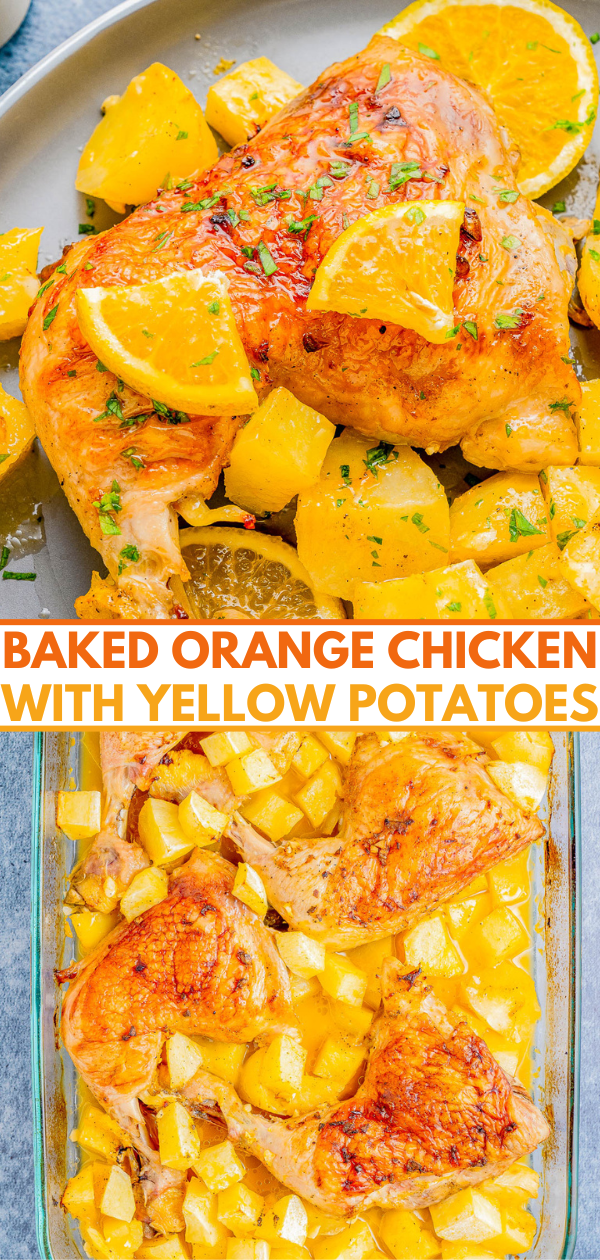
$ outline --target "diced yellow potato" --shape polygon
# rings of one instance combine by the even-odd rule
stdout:
[[[98,1203],[99,1210],[105,1215],[113,1217],[120,1221],[131,1222],[135,1213],[135,1200],[131,1180],[123,1168],[115,1164],[110,1169],[103,1192]]]
[[[202,749],[213,768],[220,767],[251,750],[254,746],[252,739],[243,731],[224,731],[211,734],[200,741]]]
[[[339,769],[333,760],[329,759],[307,781],[294,798],[308,818],[314,828],[318,828],[324,821],[336,804],[338,798],[341,794],[342,783]]]
[[[157,1236],[151,1239],[145,1239],[137,1251],[138,1260],[189,1260],[188,1253],[183,1240],[183,1235],[177,1234],[169,1234],[162,1236]]]
[[[319,738],[325,747],[338,762],[344,766],[349,764],[352,753],[357,736],[356,732],[349,731],[319,730]]]
[[[600,379],[584,382],[580,382],[582,394],[578,410],[577,419],[579,450],[579,465],[590,466],[600,466]]]
[[[431,1231],[424,1228],[422,1222],[413,1212],[403,1209],[391,1209],[383,1212],[379,1228],[380,1238],[396,1260],[428,1260],[439,1255],[439,1243]]]
[[[194,1038],[194,1043],[201,1051],[203,1065],[207,1071],[235,1085],[246,1053],[247,1045],[230,1042],[220,1042],[202,1037]]]
[[[72,915],[70,920],[83,951],[87,953],[93,949],[116,927],[120,917],[118,911],[106,914],[101,912],[85,909]]]
[[[201,1049],[188,1037],[180,1033],[176,1033],[167,1040],[165,1048],[171,1089],[177,1091],[183,1088],[192,1078],[203,1064],[203,1057]]]
[[[560,552],[553,542],[514,558],[488,570],[486,576],[493,590],[498,606],[503,608],[502,615],[508,619],[520,620],[538,619],[553,620],[570,619],[578,616],[588,608],[587,601],[573,588],[562,574],[560,564]]]
[[[600,506],[600,468],[592,467],[571,467],[549,466],[540,475],[540,480],[548,508],[552,538],[561,552],[572,537],[585,526]]]
[[[444,910],[450,929],[454,937],[460,941],[467,931],[478,914],[480,905],[480,900],[476,897],[466,899],[453,903],[446,903]]]
[[[201,1178],[212,1192],[216,1193],[227,1189],[232,1185],[242,1180],[245,1174],[245,1167],[237,1155],[234,1147],[230,1140],[224,1142],[206,1149],[194,1158],[194,1170]]]
[[[490,1241],[497,1255],[505,1255],[509,1253],[513,1255],[529,1251],[534,1241],[537,1230],[537,1224],[533,1215],[518,1205],[501,1208],[502,1225],[501,1234]]]
[[[488,890],[488,885],[486,875],[480,875],[476,877],[467,885],[450,899],[453,903],[468,899]]]
[[[238,1086],[238,1091],[243,1100],[260,1109],[278,1114],[291,1114],[296,1108],[295,1100],[286,1100],[271,1089],[263,1071],[266,1048],[262,1047],[246,1059],[241,1070]]]
[[[532,1199],[537,1199],[539,1191],[539,1174],[527,1164],[521,1161],[517,1161],[501,1174],[484,1183],[486,1193],[492,1193],[502,1202],[509,1206],[519,1203],[524,1203]]]
[[[360,969],[366,972],[368,977],[368,984],[364,999],[365,1005],[373,1010],[377,1010],[381,1000],[381,981],[383,965],[386,958],[395,956],[395,946],[394,937],[390,936],[377,941],[370,942],[364,945],[356,947],[348,952],[349,959]]]
[[[80,1230],[88,1255],[94,1260],[118,1260],[103,1235],[97,1227],[97,1223],[87,1219],[80,1221]]]
[[[465,976],[460,985],[462,999],[473,1012],[488,1023],[493,1030],[504,1035],[508,1035],[516,1042],[527,1040],[535,1023],[540,1018],[540,1010],[536,996],[534,982],[527,973],[510,961],[506,961],[496,966]]]
[[[308,1248],[294,1243],[285,1242],[278,1244],[271,1244],[269,1255],[271,1260],[304,1260],[304,1258],[311,1260],[312,1253]]]
[[[464,969],[463,962],[450,938],[441,912],[417,924],[404,935],[405,958],[408,965],[414,967],[422,967],[427,976],[454,976],[462,973]]]
[[[270,1260],[272,1253],[269,1243],[264,1240],[249,1238],[229,1238],[227,1242],[226,1260]]]
[[[317,411],[299,401],[283,386],[272,391],[237,434],[230,456],[230,463],[225,473],[226,495],[235,503],[257,514],[269,511],[279,511],[296,495],[317,481],[326,452],[335,434],[335,426]]]
[[[199,1244],[216,1249],[223,1246],[228,1235],[228,1231],[218,1218],[218,1204],[217,1195],[207,1188],[197,1176],[192,1176],[186,1186],[182,1210],[186,1225],[185,1238],[188,1243]]]
[[[127,1223],[110,1217],[104,1217],[102,1225],[102,1232],[114,1256],[121,1260],[129,1260],[139,1248],[143,1241],[143,1226],[141,1221],[134,1219]]]
[[[316,1238],[312,1246],[313,1254],[316,1260],[362,1260],[373,1248],[373,1237],[369,1228],[365,1222],[358,1220],[335,1235]]]
[[[284,796],[272,789],[266,788],[254,796],[248,804],[243,807],[243,815],[273,842],[277,842],[290,832],[294,826],[304,818],[303,811]]]
[[[466,1022],[469,1026],[487,1045],[489,1049],[505,1072],[511,1075],[515,1075],[520,1061],[523,1056],[523,1046],[518,1047],[507,1038],[495,1032],[486,1022],[471,1011],[457,1005],[451,1008],[450,1014],[460,1022]]]
[[[39,282],[36,275],[39,243],[43,229],[24,229],[14,228],[0,235],[0,341],[21,336],[27,323],[29,309],[39,290]]]
[[[170,187],[189,176],[210,166],[217,160],[218,152],[215,140],[194,97],[174,71],[157,62],[132,79],[125,91],[106,112],[87,143],[80,158],[76,181],[78,191],[115,203],[139,205],[155,198],[159,185],[166,183]]]
[[[240,1181],[218,1194],[218,1218],[226,1226],[235,1233],[245,1233],[250,1232],[254,1229],[258,1222],[264,1207],[264,1198]]]
[[[504,1072],[510,1076],[516,1076],[521,1056],[518,1051],[512,1051],[494,1050],[494,1057]]]
[[[352,1046],[339,1038],[329,1035],[325,1039],[319,1051],[313,1069],[313,1075],[337,1082],[341,1089],[346,1087],[355,1076],[365,1059],[366,1053],[365,1048]]]
[[[446,495],[436,476],[412,448],[369,439],[348,428],[342,435],[330,444],[318,482],[299,496],[296,523],[299,556],[318,589],[351,600],[356,582],[383,581],[434,568],[449,549],[449,519]]]
[[[101,823],[101,793],[97,791],[58,791],[57,796],[57,825],[70,839],[75,841],[92,837],[100,831]]]
[[[537,475],[512,471],[498,473],[456,498],[450,508],[451,557],[453,562],[471,559],[481,566],[495,565],[548,543],[550,539],[549,522]]]
[[[489,1249],[486,1245],[463,1240],[456,1241],[442,1241],[442,1248],[441,1252],[442,1260],[497,1260],[496,1252]]]
[[[268,907],[267,894],[262,879],[256,870],[246,863],[241,863],[237,866],[232,891],[233,895],[255,912],[260,918],[264,918]]]
[[[364,582],[357,584],[354,593],[354,617],[396,619],[488,619],[503,616],[505,611],[501,603],[496,599],[494,591],[473,560],[468,559],[445,568],[435,569],[427,573],[377,584]]]
[[[311,777],[328,758],[328,753],[322,742],[313,735],[309,734],[303,738],[302,743],[292,759],[292,765],[305,780]]]
[[[547,774],[550,768],[554,752],[554,746],[549,732],[539,731],[513,730],[500,735],[492,741],[491,747],[500,759],[505,762],[527,762]]]
[[[148,797],[140,812],[138,821],[140,841],[152,862],[159,866],[167,864],[188,853],[194,848],[194,843],[183,831],[179,822],[178,807],[176,803]]]
[[[283,777],[291,768],[293,758],[302,742],[302,732],[294,730],[281,731],[277,736],[273,731],[273,738],[269,748],[269,754],[273,763]]]
[[[203,797],[197,791],[193,791],[178,805],[178,816],[181,829],[186,837],[196,846],[202,847],[210,843],[216,838],[220,838],[230,820],[229,815],[215,808]]]
[[[328,1213],[305,1200],[308,1221],[307,1238],[312,1240],[320,1235],[333,1235],[342,1231],[345,1226],[345,1218]]]
[[[120,1125],[106,1113],[99,1108],[92,1105],[87,1105],[83,1107],[78,1127],[70,1133],[71,1140],[77,1142],[81,1147],[110,1161],[115,1161],[118,1151],[122,1148],[131,1146],[131,1141]]]
[[[240,65],[209,88],[206,106],[206,118],[209,125],[219,132],[232,147],[242,144],[256,135],[279,110],[303,90],[300,84],[266,57],[262,56]]]
[[[318,976],[321,985],[327,994],[334,999],[356,1007],[362,1006],[368,983],[368,976],[364,971],[357,967],[348,959],[338,954],[326,952],[324,969]]]
[[[76,1175],[68,1180],[61,1201],[63,1206],[73,1217],[78,1218],[93,1210],[95,1206],[94,1177],[94,1164],[90,1162],[83,1167]]]
[[[198,1159],[201,1153],[200,1139],[192,1118],[180,1102],[173,1101],[166,1104],[157,1115],[157,1124],[159,1143],[160,1161],[165,1167],[185,1171]]]
[[[493,901],[495,905],[514,902],[526,899],[529,893],[528,850],[525,849],[511,858],[497,864],[488,874],[489,885]]]
[[[450,1196],[441,1202],[430,1206],[431,1216],[435,1232],[440,1238],[450,1240],[465,1240],[480,1242],[490,1239],[501,1232],[502,1224],[501,1214],[497,1205],[477,1190],[469,1187]]]
[[[476,956],[485,966],[492,966],[520,953],[527,948],[529,937],[520,920],[508,906],[499,906],[491,911],[474,929],[470,937],[470,946]]]
[[[525,811],[530,812],[537,810],[544,796],[547,785],[547,774],[526,762],[520,761],[508,763],[500,761],[490,763],[487,767],[489,776],[502,793],[520,808]]]
[[[120,903],[120,911],[129,922],[166,898],[168,894],[168,876],[160,867],[152,866],[137,872],[133,877]]]
[[[266,1087],[284,1099],[292,1099],[297,1090],[301,1087],[307,1053],[300,1043],[285,1034],[277,1034],[265,1050],[262,1068],[262,1076]]]
[[[255,1232],[257,1237],[273,1243],[288,1242],[303,1246],[307,1233],[307,1211],[302,1201],[297,1195],[289,1194],[277,1200],[268,1211],[264,1213],[262,1219]]]
[[[290,985],[293,1005],[296,1006],[307,998],[313,996],[321,990],[317,980],[315,976],[308,980],[291,973],[290,976]]]
[[[339,1081],[327,1081],[322,1078],[306,1074],[303,1078],[301,1087],[292,1100],[294,1113],[305,1114],[313,1111],[319,1107],[335,1101],[341,1091]]]
[[[362,1041],[369,1031],[373,1021],[373,1010],[365,1006],[354,1006],[342,1001],[333,1001],[330,1006],[330,1012],[335,1025],[346,1038],[356,1042]]]
[[[575,534],[566,545],[561,555],[559,563],[561,573],[574,589],[594,606],[595,610],[600,607],[600,509],[591,518],[587,526]]]
[[[236,795],[243,796],[270,786],[276,782],[282,777],[265,751],[261,748],[255,748],[239,757],[227,762],[225,768],[233,789]]]
[[[322,943],[312,939],[301,932],[290,931],[277,934],[276,941],[279,952],[286,965],[295,975],[309,979],[323,972],[325,965],[325,948]]]

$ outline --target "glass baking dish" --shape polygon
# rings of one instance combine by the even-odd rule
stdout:
[[[548,793],[540,813],[547,827],[545,842],[531,846],[533,971],[542,1014],[535,1035],[531,1076],[533,1098],[552,1122],[552,1137],[532,1159],[541,1176],[540,1196],[534,1208],[541,1228],[528,1256],[537,1260],[555,1260],[572,1256],[576,1240],[580,965],[579,848],[580,843],[578,734],[554,732],[555,754]],[[35,735],[32,858],[32,1027],[34,1143],[37,1238],[43,1260],[72,1260],[86,1256],[76,1223],[63,1212],[59,1202],[67,1178],[77,1170],[78,1148],[67,1139],[76,1122],[78,1103],[77,1076],[59,1041],[60,993],[53,974],[74,958],[74,941],[66,936],[62,907],[68,873],[76,858],[76,847],[55,832],[55,799],[57,790],[81,786],[85,735],[51,732]],[[86,754],[86,787],[100,787],[100,780],[91,783],[89,747]]]

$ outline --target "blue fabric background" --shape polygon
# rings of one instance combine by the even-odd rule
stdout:
[[[30,1089],[29,988],[30,813],[32,782],[32,738],[29,734],[0,733],[0,958],[2,969],[0,992],[0,1260],[37,1260],[34,1216]],[[600,1256],[600,1212],[597,1205],[600,1182],[600,1144],[597,1137],[600,1120],[600,842],[600,801],[597,784],[600,779],[600,734],[582,736],[583,900],[583,990],[579,1228],[575,1256],[579,1260],[597,1260]],[[109,0],[34,0],[21,29],[0,52],[0,93],[50,50],[89,21],[112,7]]]

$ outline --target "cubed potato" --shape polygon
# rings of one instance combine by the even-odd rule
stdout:
[[[497,905],[525,900],[529,894],[528,852],[526,848],[511,858],[497,864],[488,874],[489,885],[493,903]]]
[[[388,1249],[395,1260],[426,1260],[439,1255],[439,1243],[431,1231],[424,1228],[423,1223],[413,1212],[403,1209],[391,1209],[383,1212],[379,1227],[379,1233],[381,1240]]]
[[[242,144],[256,135],[279,110],[303,90],[302,86],[284,71],[280,70],[269,58],[262,56],[241,64],[209,88],[206,106],[206,120],[232,147]]]
[[[121,1126],[106,1113],[99,1108],[92,1105],[85,1105],[82,1110],[78,1126],[70,1134],[71,1140],[77,1143],[86,1150],[102,1156],[105,1160],[114,1161],[120,1149],[131,1146],[131,1141]]]
[[[495,565],[548,543],[550,539],[549,522],[537,475],[512,471],[495,475],[456,498],[450,508],[451,558],[453,562],[471,559],[484,568]]]
[[[486,1245],[463,1240],[456,1241],[442,1241],[441,1248],[441,1252],[442,1260],[497,1260],[497,1256],[496,1252],[491,1250]]]
[[[368,975],[364,971],[357,967],[348,959],[339,954],[326,952],[324,969],[318,976],[321,985],[327,994],[334,999],[356,1007],[362,1006],[368,983]]]
[[[335,426],[318,412],[297,400],[285,387],[278,387],[271,392],[242,428],[238,430],[230,456],[230,463],[225,473],[225,492],[233,502],[256,514],[281,510],[295,495],[311,486],[318,480],[325,454],[335,434]]]
[[[464,899],[454,903],[447,903],[444,908],[449,928],[456,940],[460,941],[480,912],[480,899],[475,897]]]
[[[270,1260],[306,1260],[311,1260],[312,1254],[308,1248],[294,1243],[284,1242],[285,1243],[266,1244],[270,1246]]]
[[[303,1076],[301,1088],[293,1098],[293,1113],[304,1114],[311,1112],[324,1105],[334,1102],[338,1097],[341,1091],[339,1081],[333,1081],[307,1074]]]
[[[527,762],[547,774],[550,768],[554,752],[554,747],[552,739],[548,732],[541,731],[513,730],[501,734],[491,742],[492,749],[501,760],[508,763],[517,762]]]
[[[249,1233],[256,1227],[264,1207],[264,1197],[240,1182],[238,1182],[218,1194],[218,1219],[234,1233]]]
[[[325,946],[320,942],[312,939],[301,932],[288,931],[277,934],[276,941],[279,952],[287,967],[296,975],[309,979],[324,971],[325,963]]]
[[[102,912],[85,909],[72,915],[70,920],[84,954],[90,952],[116,927],[120,917],[118,910],[107,914]]]
[[[137,872],[133,877],[120,903],[120,911],[129,922],[166,898],[168,894],[168,876],[160,867],[152,866]]]
[[[241,863],[237,866],[232,890],[233,896],[244,903],[260,917],[264,918],[268,907],[267,894],[261,877],[253,867],[246,863]]]
[[[494,591],[473,560],[468,559],[445,568],[434,569],[427,573],[377,584],[364,582],[356,585],[354,593],[354,617],[415,620],[424,619],[490,619],[505,615],[505,610]]]
[[[588,601],[596,609],[600,608],[600,509],[591,518],[588,524],[578,532],[567,542],[561,555],[559,563],[561,573],[574,589]]]
[[[308,980],[291,973],[290,976],[290,985],[293,1005],[296,1006],[307,998],[314,995],[321,991],[316,976]]]
[[[294,798],[314,828],[318,828],[325,820],[327,816],[334,808],[341,794],[342,784],[339,768],[333,760],[329,759],[307,781]]]
[[[282,777],[265,751],[261,748],[255,748],[239,757],[227,762],[225,768],[234,792],[240,796],[247,795],[272,785]]]
[[[373,1236],[367,1224],[363,1221],[357,1220],[338,1233],[332,1236],[317,1237],[312,1245],[313,1254],[316,1260],[362,1260],[374,1247]]]
[[[244,1165],[238,1156],[232,1143],[228,1140],[204,1150],[194,1158],[194,1170],[201,1178],[211,1191],[217,1193],[242,1180],[246,1171]]]
[[[592,467],[563,467],[549,466],[540,475],[540,481],[548,507],[551,535],[559,550],[563,550],[569,540],[585,526],[600,506],[600,468]]]
[[[330,1004],[330,1013],[335,1025],[347,1040],[354,1042],[361,1042],[369,1032],[373,1021],[374,1011],[365,1005],[358,1007],[341,1001],[335,1001]]]
[[[480,970],[476,973],[466,975],[460,983],[461,1000],[495,1031],[506,1036],[518,1043],[529,1038],[532,1028],[541,1015],[532,977],[511,961],[506,961],[494,967]]]
[[[132,79],[124,93],[112,102],[81,153],[75,186],[79,191],[121,206],[143,204],[156,196],[157,189],[168,178],[170,188],[183,179],[212,165],[218,158],[216,142],[193,95],[173,70],[157,62]]]
[[[493,1050],[494,1057],[499,1065],[506,1074],[510,1076],[516,1076],[520,1060],[522,1056],[518,1051]]]
[[[131,1222],[135,1213],[135,1200],[131,1180],[123,1168],[115,1164],[111,1167],[102,1192],[97,1205],[102,1214],[113,1217],[120,1221]]]
[[[180,824],[177,804],[161,799],[148,798],[140,811],[138,821],[140,841],[152,862],[158,866],[165,865],[190,852],[194,847],[194,843],[183,831]]]
[[[317,1056],[313,1069],[313,1075],[339,1083],[340,1089],[344,1089],[352,1081],[365,1059],[367,1053],[363,1047],[352,1046],[340,1038],[328,1035],[323,1042]]]
[[[266,1047],[262,1047],[249,1056],[244,1062],[240,1073],[237,1088],[242,1099],[253,1106],[262,1110],[279,1114],[291,1114],[295,1107],[295,1102],[284,1100],[282,1096],[275,1093],[269,1086],[264,1074],[263,1069]]]
[[[201,1152],[200,1139],[192,1118],[180,1102],[173,1101],[166,1104],[157,1115],[157,1124],[159,1143],[160,1160],[165,1167],[185,1171],[197,1160]]]
[[[538,809],[545,794],[547,785],[547,774],[526,762],[519,761],[508,763],[500,761],[490,763],[487,767],[488,775],[503,794],[521,809],[527,812],[532,812]]]
[[[486,1192],[494,1194],[495,1197],[508,1206],[538,1198],[540,1178],[538,1172],[522,1161],[517,1161],[501,1174],[484,1183]]]
[[[171,1090],[180,1091],[196,1073],[203,1064],[203,1057],[201,1049],[188,1037],[180,1033],[176,1033],[167,1040],[165,1048],[171,1088]]]
[[[276,843],[291,831],[304,817],[303,811],[286,797],[271,789],[267,788],[255,795],[243,808],[243,814],[249,821],[272,841]]]
[[[296,523],[299,556],[318,588],[330,594],[351,599],[356,582],[403,577],[436,567],[449,548],[449,519],[446,495],[436,476],[411,447],[398,447],[364,437],[352,429],[348,429],[330,444],[318,482],[299,496]]]
[[[326,1212],[305,1200],[308,1222],[307,1239],[311,1240],[320,1236],[333,1235],[342,1231],[345,1226],[345,1218]]]
[[[102,1231],[114,1257],[118,1257],[118,1260],[127,1260],[135,1254],[142,1243],[144,1238],[142,1221],[134,1219],[127,1223],[110,1217],[104,1217],[102,1224]]]
[[[501,1207],[502,1228],[499,1236],[493,1238],[490,1243],[497,1255],[515,1255],[529,1251],[534,1241],[537,1230],[537,1224],[533,1214],[518,1206]]]
[[[328,753],[322,742],[313,735],[309,734],[303,738],[302,743],[292,759],[292,766],[304,779],[308,779],[319,769],[328,758]]]
[[[189,1260],[188,1251],[183,1239],[183,1235],[177,1234],[169,1234],[162,1236],[157,1236],[151,1239],[145,1239],[137,1251],[138,1260]]]
[[[78,1218],[94,1211],[95,1205],[94,1180],[94,1164],[90,1162],[83,1167],[76,1175],[68,1180],[61,1201],[63,1206],[73,1217]]]
[[[227,1242],[226,1260],[270,1260],[272,1253],[270,1244],[264,1240],[249,1238],[229,1238]]]
[[[459,1022],[466,1022],[473,1032],[487,1044],[488,1048],[502,1068],[511,1075],[515,1075],[520,1061],[523,1056],[523,1046],[518,1046],[509,1039],[495,1032],[486,1021],[474,1014],[472,1010],[468,1010],[458,1005],[453,1005],[450,1010],[450,1014]]]
[[[319,740],[331,754],[341,765],[345,766],[349,764],[357,737],[357,733],[352,731],[319,730]]]
[[[467,885],[450,899],[454,903],[477,896],[488,891],[487,876],[483,874],[476,877]]]
[[[529,941],[529,936],[517,915],[507,906],[499,906],[492,910],[473,930],[470,935],[469,944],[471,950],[484,966],[493,966],[509,958],[513,958],[527,948]]]
[[[349,959],[360,969],[366,972],[368,976],[368,984],[364,999],[365,1005],[373,1010],[377,1010],[381,1000],[381,980],[383,967],[385,959],[395,955],[395,937],[389,936],[353,949],[347,952]]]
[[[224,731],[213,733],[200,741],[204,753],[213,767],[220,767],[250,751],[255,746],[252,738],[243,731]]]
[[[461,974],[464,969],[464,964],[449,936],[442,912],[417,924],[405,934],[403,943],[406,962],[411,967],[421,967],[427,976],[444,976],[449,977]]]
[[[288,1194],[277,1200],[269,1210],[265,1212],[255,1232],[257,1237],[273,1243],[288,1242],[303,1246],[307,1233],[307,1212],[302,1200],[296,1194]]]
[[[101,793],[97,791],[58,791],[57,796],[57,825],[71,840],[75,841],[92,837],[99,832],[101,825]]]
[[[277,1034],[265,1050],[262,1067],[262,1075],[265,1086],[284,1099],[292,1099],[301,1085],[307,1056],[307,1052],[299,1042],[285,1034]]]
[[[91,1219],[85,1218],[80,1221],[80,1231],[87,1253],[91,1258],[91,1260],[118,1260],[98,1227],[98,1214],[93,1222]]]
[[[0,341],[21,336],[26,327],[29,309],[40,288],[36,274],[39,243],[43,229],[27,229],[13,228],[0,235]],[[32,433],[29,445],[34,438]]]
[[[577,420],[579,451],[578,464],[586,466],[600,466],[600,379],[584,382],[580,382],[582,394],[578,409]]]
[[[216,1249],[223,1246],[228,1235],[228,1231],[218,1218],[218,1202],[217,1195],[207,1188],[197,1176],[192,1176],[186,1186],[182,1210],[186,1225],[185,1238],[188,1243],[201,1244]]]
[[[498,604],[503,610],[502,615],[508,619],[521,620],[537,619],[550,620],[570,619],[581,615],[589,606],[584,598],[569,583],[561,572],[559,550],[553,542],[516,557],[488,570],[486,575]]]
[[[476,1242],[482,1242],[492,1238],[501,1232],[502,1224],[501,1214],[497,1205],[476,1189],[468,1188],[451,1195],[440,1203],[430,1205],[430,1211],[434,1229],[439,1238],[450,1240],[459,1240],[463,1239]]]
[[[236,1085],[247,1048],[245,1044],[238,1044],[231,1042],[221,1042],[198,1036],[194,1039],[194,1043],[201,1051],[204,1068],[209,1072],[232,1084]]]
[[[197,791],[193,791],[178,805],[178,817],[180,826],[185,836],[196,846],[202,847],[221,837],[230,820],[229,815],[215,808],[203,797]]]

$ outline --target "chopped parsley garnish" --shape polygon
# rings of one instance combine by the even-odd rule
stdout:
[[[103,373],[109,370],[104,364],[103,365],[99,359],[96,364],[96,370],[101,373]]]
[[[522,314],[521,310],[517,309],[514,313],[500,313],[496,315],[494,321],[496,328],[503,330],[511,330],[519,328]]]
[[[558,546],[561,551],[565,548],[570,539],[574,537],[577,531],[578,530],[569,530],[561,533],[557,535],[556,541]]]
[[[218,314],[220,311],[220,303],[218,299],[214,299],[210,304],[209,302],[208,309],[209,313],[214,314]]]
[[[239,212],[239,216],[240,220],[246,222],[250,220],[250,215],[248,211],[241,209]]]
[[[274,182],[265,186],[250,188],[250,193],[257,206],[263,206],[274,200],[289,200],[292,195],[291,190],[281,189],[277,188],[276,183]]]
[[[32,581],[36,580],[37,574],[34,572],[10,571],[3,571],[3,580]]]
[[[185,178],[176,184],[176,189],[180,191],[188,191],[192,186],[193,181],[188,178]]]
[[[373,536],[367,536],[367,541],[370,541],[380,546],[381,546],[383,541],[381,537]]]
[[[415,204],[411,206],[404,216],[407,222],[418,226],[424,222],[426,217],[424,212],[421,207]]]
[[[384,63],[381,70],[375,90],[376,93],[383,89],[391,80],[391,71],[389,63]]]
[[[418,43],[418,50],[421,55],[426,56],[431,59],[440,60],[439,54],[435,50],[423,43]]]
[[[580,134],[584,127],[591,124],[594,120],[596,115],[594,109],[591,109],[586,119],[582,121],[574,121],[566,119],[557,120],[550,129],[559,129],[564,131],[568,134],[576,135]]]
[[[544,531],[539,529],[530,522],[518,508],[513,508],[510,515],[509,522],[509,537],[511,542],[516,542],[520,536],[541,535]]]
[[[96,204],[94,199],[88,196],[86,198],[86,212],[89,218],[93,218],[95,214],[96,208]]]
[[[288,219],[287,224],[288,233],[296,234],[304,234],[305,241],[313,223],[317,218],[317,214],[306,215],[302,220],[296,220]]]
[[[393,163],[391,168],[389,190],[394,191],[412,179],[418,178],[422,178],[422,171],[418,162],[414,161],[399,163]]]
[[[127,566],[127,562],[137,563],[140,558],[139,550],[135,544],[128,544],[123,547],[119,553],[119,557],[118,574],[120,575]]]
[[[475,321],[467,320],[469,321],[463,321],[463,327],[468,334],[476,341],[478,340],[478,330],[477,325]]]
[[[599,41],[600,41],[600,33],[597,32],[592,34],[589,38],[590,38],[590,43],[594,45],[595,44]]]
[[[446,610],[450,612],[456,613],[460,613],[462,609],[462,603],[454,601],[450,602],[446,605]]]
[[[66,276],[66,264],[63,263],[55,268],[57,274],[65,274]]]
[[[259,370],[254,367],[251,367],[250,372],[252,379],[259,381],[261,379]]]
[[[348,486],[351,485],[350,470],[350,466],[347,464],[342,464],[340,467],[340,472],[343,483]]]
[[[488,587],[485,593],[483,601],[486,610],[491,619],[495,619],[497,616],[497,612],[491,592]]]
[[[142,458],[136,454],[136,447],[131,447],[121,452],[123,458],[128,459],[136,470],[143,469],[145,465]]]
[[[553,520],[556,513],[556,502],[552,499],[550,504],[549,513],[550,520]]]
[[[4,462],[10,457],[10,453],[6,452],[7,453],[0,453],[0,464]]]
[[[330,175],[335,179],[343,179],[348,175],[351,169],[351,164],[341,159],[336,159],[329,164]]]
[[[94,424],[111,416],[116,416],[121,422],[124,419],[120,401],[115,391],[113,391],[107,400],[106,404],[106,408],[104,412],[94,417]]]
[[[349,104],[349,126],[351,135],[358,130],[358,119],[359,109],[357,101]]]
[[[278,270],[277,266],[266,244],[262,240],[258,242],[257,251],[265,276],[269,277]]]
[[[58,311],[58,304],[51,309],[45,317],[43,321],[43,330],[46,331],[50,326],[55,318]]]
[[[555,214],[564,213],[566,210],[566,204],[564,200],[559,200],[553,204],[552,213]]]
[[[77,374],[76,370],[72,369],[67,371],[67,376],[70,377],[75,377],[78,375]]]
[[[154,238],[156,242],[151,252],[157,252],[161,250],[166,246],[173,235],[173,230],[165,230],[159,234]]]
[[[262,275],[262,271],[260,266],[256,262],[252,261],[246,261],[244,264],[244,269],[249,272],[256,275]]]
[[[254,249],[252,246],[244,245],[241,248],[242,253],[248,258],[252,258],[254,253]]]
[[[336,502],[336,507],[338,508],[344,505],[346,501],[343,499],[337,499]]]
[[[99,515],[99,522],[101,530],[105,535],[120,535],[122,531],[120,527],[114,519],[114,514],[122,510],[120,498],[120,487],[117,481],[113,480],[111,490],[104,493],[98,501],[94,501],[93,506],[97,508]]]
[[[380,190],[380,186],[379,182],[373,179],[369,179],[367,183],[366,195],[368,199],[376,199],[379,195]]]
[[[240,221],[239,216],[235,210],[231,208],[228,208],[226,213],[234,229]]]
[[[547,484],[547,476],[546,471],[542,469],[539,474],[540,481],[544,482],[543,483],[543,484]]]
[[[600,261],[600,253],[596,250],[589,247],[589,254],[593,261],[598,262]]]
[[[412,523],[416,526],[421,533],[429,532],[429,527],[424,523],[422,513],[414,513],[411,519]]]
[[[502,189],[496,191],[500,202],[511,204],[517,201],[520,194],[518,190]]]
[[[381,440],[377,446],[367,450],[367,457],[363,462],[368,470],[376,477],[378,476],[378,468],[386,466],[393,457],[394,461],[398,459],[398,453],[395,449],[393,444]]]
[[[452,328],[448,329],[445,334],[445,339],[450,339],[455,337],[459,333],[460,329],[460,325],[457,325]]]
[[[537,576],[537,580],[539,584],[542,588],[546,588],[547,584],[547,579],[543,578],[539,573]]]
[[[562,411],[566,413],[570,410],[572,403],[568,400],[562,400],[549,403],[549,407],[550,411],[555,412]]]
[[[89,223],[79,223],[78,227],[78,231],[79,235],[93,235],[98,233],[97,228],[93,224]]]
[[[180,130],[176,138],[177,141],[185,139],[188,139],[188,132],[183,130]]]
[[[211,352],[200,360],[195,362],[190,365],[194,368],[196,367],[210,365],[214,360],[217,356],[219,352],[218,349]]]
[[[93,264],[89,261],[88,261],[84,264],[83,268],[84,270],[89,271],[93,269]]]
[[[259,95],[258,91],[254,91],[249,98],[250,102],[251,101],[257,100]]]
[[[176,425],[190,422],[190,417],[181,411],[171,409],[163,403],[157,400],[152,399],[152,403],[154,410],[160,417],[165,419],[171,424]],[[142,422],[146,417],[139,417],[138,422]]]
[[[218,193],[210,197],[197,202],[184,202],[181,206],[181,212],[184,213],[195,211],[202,211],[211,208],[218,203],[221,198],[222,193]]]
[[[574,524],[578,530],[584,528],[588,521],[578,517],[572,516],[571,518]]]
[[[512,428],[510,424],[506,423],[505,426],[505,431],[507,438],[508,436],[509,438],[512,433]]]
[[[503,248],[507,250],[510,250],[519,248],[521,244],[520,240],[513,235],[508,235],[503,237],[500,243]]]
[[[5,545],[4,544],[0,557],[0,570],[5,568],[9,558],[12,549]]]
[[[592,234],[595,236],[600,234],[600,220],[594,218],[592,226]]]
[[[54,282],[54,277],[51,277],[38,291],[36,297],[38,298],[43,295]],[[2,277],[3,280],[9,277]]]

